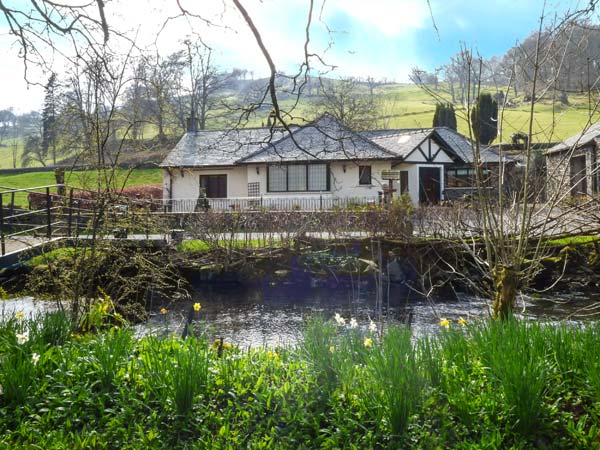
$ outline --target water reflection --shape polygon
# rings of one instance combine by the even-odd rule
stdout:
[[[192,301],[172,305],[166,317],[156,313],[147,324],[140,328],[141,332],[160,332],[168,329],[170,333],[181,334],[194,302],[200,302],[203,308],[198,315],[211,338],[221,337],[240,346],[270,346],[296,344],[301,335],[301,331],[306,320],[312,316],[319,314],[330,319],[336,312],[348,319],[354,317],[362,327],[367,328],[370,319],[377,319],[378,311],[374,289],[365,287],[358,289],[332,289],[293,285],[246,289],[235,287],[220,288],[202,287],[197,289]],[[435,298],[431,300],[408,298],[405,290],[391,288],[389,299],[384,301],[381,310],[384,320],[390,323],[410,323],[415,334],[440,331],[439,320],[443,317],[456,324],[461,317],[469,321],[488,316],[488,303],[483,299],[463,294],[456,298]],[[586,318],[585,309],[600,301],[600,297],[570,292],[568,297],[559,295],[535,299],[524,297],[519,300],[519,315],[541,318],[545,320],[582,320]]]

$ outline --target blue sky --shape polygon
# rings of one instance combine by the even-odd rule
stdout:
[[[461,43],[480,52],[486,58],[501,54],[536,29],[544,6],[544,0],[430,0],[431,10],[426,0],[325,0],[315,0],[316,7],[311,49],[324,56],[326,61],[337,66],[334,74],[381,78],[407,82],[409,70],[416,66],[431,70],[441,65],[460,49]],[[182,0],[182,4],[193,12],[201,13],[224,27],[208,27],[191,19],[171,22],[157,38],[157,31],[166,17],[177,13],[175,0],[113,0],[107,3],[109,20],[115,27],[138,35],[138,44],[147,46],[156,39],[160,52],[167,53],[176,50],[185,36],[196,32],[215,49],[215,59],[222,68],[238,67],[250,69],[256,77],[266,74],[267,67],[252,36],[229,0]],[[261,31],[279,70],[293,71],[302,56],[305,20],[309,0],[242,0]],[[6,34],[6,26],[0,18],[0,50],[3,56],[0,66],[0,108],[15,106],[20,112],[41,106],[43,95],[39,87],[27,87],[23,79],[22,65],[17,57],[18,48],[12,45],[14,39]],[[566,11],[587,5],[587,1],[546,1],[547,24],[551,23],[555,15],[562,16]],[[33,76],[43,83],[48,74],[34,71]],[[23,0],[12,0],[12,4],[23,3]],[[56,71],[64,65],[57,61]],[[434,30],[433,19],[440,33]]]

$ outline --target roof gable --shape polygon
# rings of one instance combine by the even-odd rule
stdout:
[[[239,163],[257,163],[306,160],[353,160],[376,159],[392,159],[397,158],[396,154],[382,147],[345,126],[329,114],[325,114],[307,125],[301,127],[251,154],[241,159]]]

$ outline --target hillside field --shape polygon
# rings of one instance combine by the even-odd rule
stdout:
[[[0,188],[25,188],[36,187],[55,184],[54,172],[34,172],[29,173],[10,175],[0,175]],[[115,185],[117,188],[147,184],[158,184],[162,183],[162,177],[160,169],[139,169],[129,170],[121,169],[116,172],[117,176]],[[89,189],[95,189],[97,180],[97,172],[93,171],[74,171],[65,173],[65,183],[71,186]],[[15,205],[27,206],[27,193],[17,193],[15,196]],[[4,203],[6,204],[10,201],[5,198]]]
[[[431,128],[436,104],[440,99],[451,100],[446,87],[442,83],[433,96],[420,87],[413,84],[386,84],[375,87],[374,94],[377,104],[377,118],[373,124],[373,129],[398,128]],[[533,125],[533,142],[557,142],[580,132],[587,124],[600,120],[600,113],[596,112],[590,119],[588,94],[569,94],[569,105],[564,105],[547,96],[538,101],[535,106]],[[500,135],[496,142],[510,142],[513,134],[518,132],[528,134],[529,128],[530,104],[519,97],[510,96],[511,106],[500,112],[499,123]],[[168,152],[182,131],[167,127],[171,144],[159,145],[151,140],[157,136],[157,127],[151,124],[145,124],[140,131],[141,137],[147,145],[147,150],[128,154],[124,152],[121,157],[121,161],[128,161],[133,164],[148,163],[158,163]],[[318,97],[306,95],[297,102],[295,96],[282,97],[280,104],[282,111],[290,113],[286,116],[290,123],[302,124],[315,118],[318,112],[316,105]],[[13,164],[14,139],[5,139],[0,147],[0,169],[12,168]],[[269,110],[266,106],[241,122],[239,126],[258,127],[266,124]],[[464,108],[455,104],[459,132],[469,137],[469,128]],[[208,123],[215,128],[228,128],[238,123],[239,116],[229,116],[229,123],[222,118]],[[16,147],[17,155],[17,166],[21,167],[23,140],[18,138]],[[369,94],[366,85],[360,84],[357,92],[364,95]],[[592,108],[598,100],[599,94],[595,93],[591,98]],[[495,92],[495,88],[484,88],[483,91]]]

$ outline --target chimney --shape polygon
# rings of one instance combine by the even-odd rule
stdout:
[[[187,131],[188,132],[198,132],[199,123],[199,119],[195,117],[189,117],[186,119]]]

